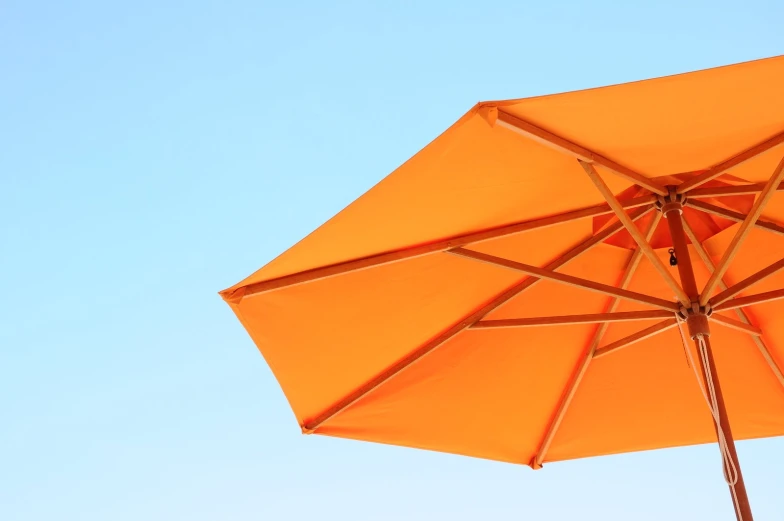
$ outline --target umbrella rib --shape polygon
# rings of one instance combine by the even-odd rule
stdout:
[[[751,230],[752,226],[759,217],[769,201],[775,193],[777,188],[784,177],[784,157],[781,159],[760,195],[756,200],[751,210],[742,223],[702,291],[700,297],[700,305],[704,306],[710,299],[712,292],[719,280],[723,277],[731,262],[734,258]]]
[[[783,299],[784,297],[784,289],[779,289],[750,295],[745,297],[740,297],[728,300],[723,303],[718,305],[713,308],[714,311],[720,311],[739,308],[773,301]]]
[[[463,248],[457,248],[447,251],[452,254],[521,272],[538,277],[608,295],[645,304],[674,312],[681,308],[677,303],[649,295],[622,289],[617,287],[557,272],[487,254]]]
[[[763,336],[752,336],[752,339],[776,378],[784,389],[784,374],[772,356],[764,340]],[[703,246],[698,240],[693,230],[684,217],[683,222],[685,231],[695,249],[706,267],[711,271],[715,270],[715,265],[707,252]],[[754,326],[753,322],[742,308],[736,308],[735,312],[741,322],[749,325]],[[720,283],[720,287],[727,288],[726,282],[722,279]]]
[[[599,358],[606,355],[633,344],[649,338],[653,336],[669,329],[677,325],[677,319],[673,318],[665,320],[630,335],[598,349],[594,353],[593,358]]]
[[[539,317],[486,320],[479,321],[469,329],[484,329],[513,328],[578,324],[593,324],[607,322],[623,322],[660,319],[672,316],[672,312],[664,310],[651,310],[645,311],[611,312],[604,313],[571,315]]]
[[[226,300],[235,300],[285,287],[314,281],[354,271],[360,270],[443,251],[456,247],[502,237],[595,216],[614,213],[608,204],[600,204],[542,218],[525,221],[452,237],[427,244],[392,251],[317,268],[243,286],[230,291],[225,289],[221,294]],[[653,204],[657,197],[653,195],[646,195],[622,201],[624,208],[637,208]]]
[[[739,282],[720,292],[709,301],[712,307],[718,305],[726,301],[750,287],[775,274],[784,268],[784,258],[753,274]]]
[[[676,189],[678,194],[685,193],[691,194],[691,190],[705,183],[714,179],[727,171],[740,165],[760,155],[774,147],[784,142],[784,131],[768,139],[757,144],[708,169],[699,175],[679,185]]]
[[[755,326],[717,314],[712,314],[709,319],[730,328],[751,334],[755,336],[761,336],[762,332],[761,329]]]
[[[742,213],[727,209],[708,203],[691,199],[687,199],[684,205],[701,211],[705,213],[716,215],[736,222],[742,222],[746,219],[747,215]],[[781,235],[784,235],[784,226],[778,224],[773,222],[758,219],[754,224],[755,227]]]
[[[357,388],[311,419],[304,421],[301,427],[304,433],[313,433],[317,428],[355,403],[413,364],[439,347],[455,336],[483,318],[492,311],[541,280],[540,278],[529,276],[494,297],[478,309],[462,318],[447,329]],[[554,270],[562,266],[601,243],[622,229],[622,224],[618,221],[578,244],[546,265],[546,269]],[[653,205],[646,208],[635,210],[634,219],[640,218],[652,210]]]
[[[765,183],[754,183],[750,184],[735,186],[726,186],[697,188],[693,189],[688,192],[689,199],[702,198],[707,198],[727,196],[734,196],[755,194],[760,192],[764,189]],[[784,190],[784,182],[777,187],[777,191]]]
[[[690,306],[690,300],[684,291],[661,260],[656,254],[650,244],[625,212],[620,203],[596,170],[591,164],[579,161],[580,164],[615,213],[626,229],[655,268],[660,274],[682,304],[686,306]]]
[[[561,397],[540,445],[530,465],[534,469],[540,469],[553,440],[585,374],[597,348],[610,324],[605,322],[598,326],[579,365],[575,369],[569,383]],[[623,289],[627,289],[639,265],[643,255],[641,250],[637,248],[632,252],[619,285]],[[661,213],[657,211],[646,234],[646,240],[651,239],[662,217]],[[621,303],[620,299],[614,297],[609,299],[605,309],[610,313],[615,311]]]
[[[496,124],[513,131],[535,141],[570,155],[584,162],[597,164],[626,179],[659,195],[667,195],[667,190],[662,186],[639,173],[608,158],[513,115],[499,109]]]

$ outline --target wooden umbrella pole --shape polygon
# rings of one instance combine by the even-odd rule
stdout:
[[[689,328],[700,354],[700,339],[704,340],[705,360],[699,355],[703,380],[708,388],[712,389],[719,420],[714,423],[719,443],[723,440],[729,462],[724,462],[725,472],[732,496],[738,521],[753,521],[751,510],[736,450],[717,371],[715,364],[709,339],[710,333],[707,319],[704,315],[695,315],[697,325],[693,331],[691,322]],[[696,304],[692,311],[698,313],[702,312],[698,306],[699,298],[695,277],[687,245],[682,219],[682,206],[680,198],[671,193],[662,203],[662,212],[667,221],[675,252],[681,283],[691,300]],[[702,329],[702,336],[694,336],[695,331],[698,327]],[[736,476],[737,480],[733,484],[730,480]]]
[[[709,377],[713,384],[713,388],[719,415],[719,425],[715,425],[719,436],[718,428],[723,432],[727,453],[734,469],[726,468],[728,463],[724,462],[726,475],[736,511],[737,521],[753,521],[750,505],[739,461],[736,450],[729,420],[710,343],[709,336],[704,336],[705,348],[707,361],[710,371],[708,372],[702,356],[698,356],[703,377],[707,383]],[[737,476],[737,480],[733,485],[729,480]],[[699,350],[699,343],[696,348]],[[695,343],[699,342],[695,338]]]

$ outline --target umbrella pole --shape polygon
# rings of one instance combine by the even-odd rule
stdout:
[[[705,336],[706,357],[710,370],[710,374],[713,385],[720,418],[720,427],[724,435],[727,452],[738,478],[734,485],[729,485],[730,490],[736,510],[737,521],[752,521],[753,519],[743,476],[741,470],[728,417],[712,352],[709,337]],[[700,365],[703,377],[707,381],[708,376],[703,359],[700,355]],[[725,475],[732,475],[733,471],[725,468]]]
[[[707,386],[712,386],[719,417],[718,426],[714,420],[718,440],[723,436],[727,454],[738,480],[729,486],[738,521],[753,521],[751,510],[737,454],[709,339],[710,331],[707,318],[704,313],[704,309],[698,307],[699,295],[685,236],[682,218],[682,197],[676,196],[672,190],[669,195],[661,200],[661,211],[667,221],[677,261],[677,266],[683,288],[693,302],[697,304],[688,316],[687,322],[699,354],[700,351],[700,337],[704,341],[705,357],[699,356],[703,380]],[[725,462],[725,477],[732,476],[733,472],[726,467],[729,462]]]

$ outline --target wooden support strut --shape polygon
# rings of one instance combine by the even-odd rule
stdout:
[[[771,276],[784,268],[784,258],[755,273],[728,288],[725,289],[710,299],[711,306],[714,307],[726,301],[754,285]]]
[[[737,482],[733,485],[729,485],[734,504],[737,497],[736,514],[738,521],[753,521],[752,515],[745,486],[723,397],[718,372],[715,365],[709,339],[710,331],[705,315],[694,314],[689,316],[689,320],[695,319],[700,329],[700,336],[693,336],[698,329],[689,323],[690,329],[698,351],[700,350],[699,341],[703,340],[705,344],[706,356],[709,368],[705,366],[702,356],[699,357],[703,380],[711,383],[715,391],[716,401],[720,418],[719,425],[714,424],[719,439],[723,436],[726,442],[727,452],[737,472]],[[663,207],[673,242],[680,276],[685,288],[689,288],[689,298],[695,303],[699,301],[700,297],[696,290],[696,282],[684,231],[682,216],[682,209],[675,204]]]
[[[572,221],[613,213],[608,204],[599,204],[567,212],[506,225],[452,237],[426,244],[387,252],[316,268],[272,279],[249,284],[233,290],[225,290],[220,293],[227,301],[237,300],[281,288],[328,278],[350,272],[366,269],[448,250],[457,247],[553,226]],[[634,209],[644,206],[648,207],[656,201],[656,195],[646,195],[620,201],[625,209]]]
[[[320,413],[302,422],[301,427],[303,433],[308,434],[314,433],[318,427],[348,408],[395,376],[414,364],[478,321],[497,308],[537,283],[542,279],[535,276],[529,276],[494,297],[474,311],[463,317],[435,337],[386,368],[349,393],[339,399]],[[608,226],[596,234],[584,240],[545,266],[545,270],[555,270],[588,251],[624,228],[619,221]],[[639,219],[653,209],[653,205],[646,208],[635,209],[631,219]]]
[[[598,164],[611,172],[653,192],[660,195],[666,195],[666,189],[656,182],[629,168],[586,148],[502,110],[498,110],[498,118],[496,124],[511,130],[532,140],[569,155],[583,162]]]
[[[530,463],[532,469],[541,469],[548,450],[566,414],[584,376],[609,325],[606,321],[597,327],[583,355],[562,395],[551,419],[536,453]],[[632,252],[619,285],[620,289],[626,289],[630,283],[643,257],[642,251],[638,248]],[[645,236],[646,240],[650,241],[661,220],[661,213],[657,212],[654,217]],[[606,312],[611,313],[616,311],[621,302],[619,298],[615,297],[608,300]]]
[[[756,200],[751,210],[737,231],[716,267],[716,269],[711,276],[700,294],[699,301],[701,306],[706,305],[711,297],[713,290],[725,273],[746,238],[767,204],[775,193],[777,188],[784,177],[784,156],[777,166],[760,195]]]
[[[623,209],[620,203],[596,170],[591,164],[579,160],[581,166],[600,192],[639,247],[668,285],[682,304],[687,306],[690,304],[688,295],[675,280],[668,269],[654,251],[650,244],[645,238]]]
[[[757,337],[762,335],[761,329],[755,326],[714,313],[709,316],[710,320],[729,328],[744,332]]]
[[[520,318],[485,320],[478,322],[470,328],[474,329],[517,328],[524,327],[547,326],[561,325],[606,323],[636,321],[668,318],[672,316],[672,312],[663,310],[652,310],[650,311],[640,311],[612,312],[592,314],[570,315],[542,317]]]
[[[582,278],[553,271],[472,250],[457,248],[447,252],[455,255],[529,274],[544,279],[589,290],[607,295],[645,304],[665,310],[676,311],[681,308],[676,303],[656,297],[632,291],[621,289],[616,287]]]
[[[752,183],[750,184],[731,186],[724,186],[700,188],[691,189],[688,193],[688,197],[690,200],[694,199],[719,197],[757,194],[764,189],[765,183]],[[777,191],[784,191],[784,182],[777,187]]]
[[[714,307],[714,311],[719,311],[751,306],[756,304],[760,304],[777,300],[784,299],[784,289],[774,290],[728,300]]]
[[[600,348],[595,351],[594,358],[599,358],[615,351],[633,344],[647,339],[660,333],[677,326],[677,321],[674,317],[660,322],[642,330],[634,333]]]
[[[742,222],[746,219],[747,215],[742,213],[731,210],[702,201],[691,199],[687,199],[684,206],[696,209],[706,213],[722,217],[735,222]],[[758,219],[753,226],[778,235],[784,235],[784,226],[777,223]]]
[[[762,335],[751,337],[768,366],[781,386],[784,391],[784,373],[778,366],[766,344]],[[711,272],[715,269],[715,265],[707,252],[698,239],[685,218],[683,218],[683,225],[685,232],[706,268]],[[742,323],[754,326],[753,322],[742,308],[736,308],[734,311]],[[723,278],[720,282],[720,289],[727,289],[728,286]]]
[[[780,132],[772,137],[757,144],[745,150],[714,166],[709,169],[677,187],[677,193],[687,193],[691,196],[691,191],[697,187],[746,162],[775,147],[784,142],[784,132]]]

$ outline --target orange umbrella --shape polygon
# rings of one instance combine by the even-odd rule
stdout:
[[[481,103],[388,177],[281,256],[222,294],[269,363],[304,432],[415,447],[542,467],[544,463],[575,458],[719,441],[738,519],[752,520],[733,440],[784,435],[784,324],[781,320],[784,277],[784,188],[784,56],[704,71],[608,87],[526,99]]]

